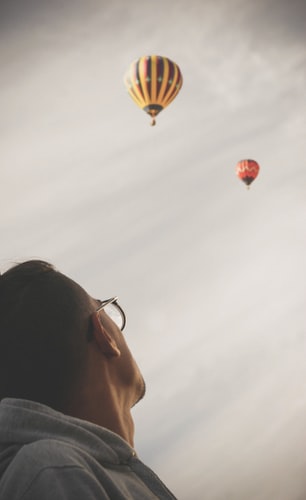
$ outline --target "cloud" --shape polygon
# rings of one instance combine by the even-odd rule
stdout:
[[[135,410],[137,448],[142,456],[154,467],[181,499],[197,500],[204,495],[214,500],[298,500],[305,486],[303,438],[306,407],[304,398],[305,284],[303,273],[305,246],[305,199],[304,138],[305,64],[304,1],[192,1],[159,0],[155,2],[9,2],[2,4],[2,18],[1,131],[1,262],[35,256],[48,259],[96,296],[118,294],[127,314],[127,338],[147,380],[148,396]],[[160,115],[156,128],[149,127],[149,118],[127,97],[121,77],[132,59],[152,51],[170,56],[180,64],[185,82],[176,101]],[[249,192],[235,176],[234,166],[239,159],[250,156],[259,161],[262,171]]]

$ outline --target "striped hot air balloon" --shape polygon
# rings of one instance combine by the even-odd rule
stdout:
[[[248,159],[244,159],[244,160],[239,161],[236,166],[236,173],[237,175],[247,186],[249,189],[250,184],[254,181],[258,174],[260,168],[258,164],[255,160]]]
[[[137,105],[152,117],[151,125],[156,125],[155,117],[167,106],[173,101],[182,86],[183,81],[181,73],[178,65],[166,57],[154,55],[144,56],[133,62],[130,66],[124,78],[124,82],[131,97]]]

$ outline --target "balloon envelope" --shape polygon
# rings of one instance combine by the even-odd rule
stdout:
[[[130,66],[124,78],[124,82],[131,97],[137,105],[152,117],[152,125],[155,125],[155,117],[167,106],[171,103],[178,93],[182,86],[183,81],[181,72],[177,64],[166,57],[155,55],[144,56],[133,62]]]
[[[254,181],[258,174],[260,168],[258,163],[254,160],[249,159],[245,159],[239,161],[236,166],[236,173],[238,177],[239,178],[248,186]]]

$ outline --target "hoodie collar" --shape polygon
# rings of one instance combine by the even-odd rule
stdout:
[[[73,417],[68,416],[42,404],[27,400],[20,399],[6,398],[1,401],[0,406],[0,450],[2,454],[7,446],[23,445],[44,439],[52,439],[68,443],[81,448],[92,456],[101,463],[115,464],[126,463],[131,457],[136,455],[135,451],[130,446],[126,441],[116,434],[109,430],[89,422]]]

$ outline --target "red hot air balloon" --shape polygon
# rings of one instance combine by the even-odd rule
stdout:
[[[260,168],[257,162],[253,160],[249,159],[246,159],[239,161],[236,166],[236,173],[237,175],[246,185],[249,189],[250,184],[254,181],[258,174]]]

